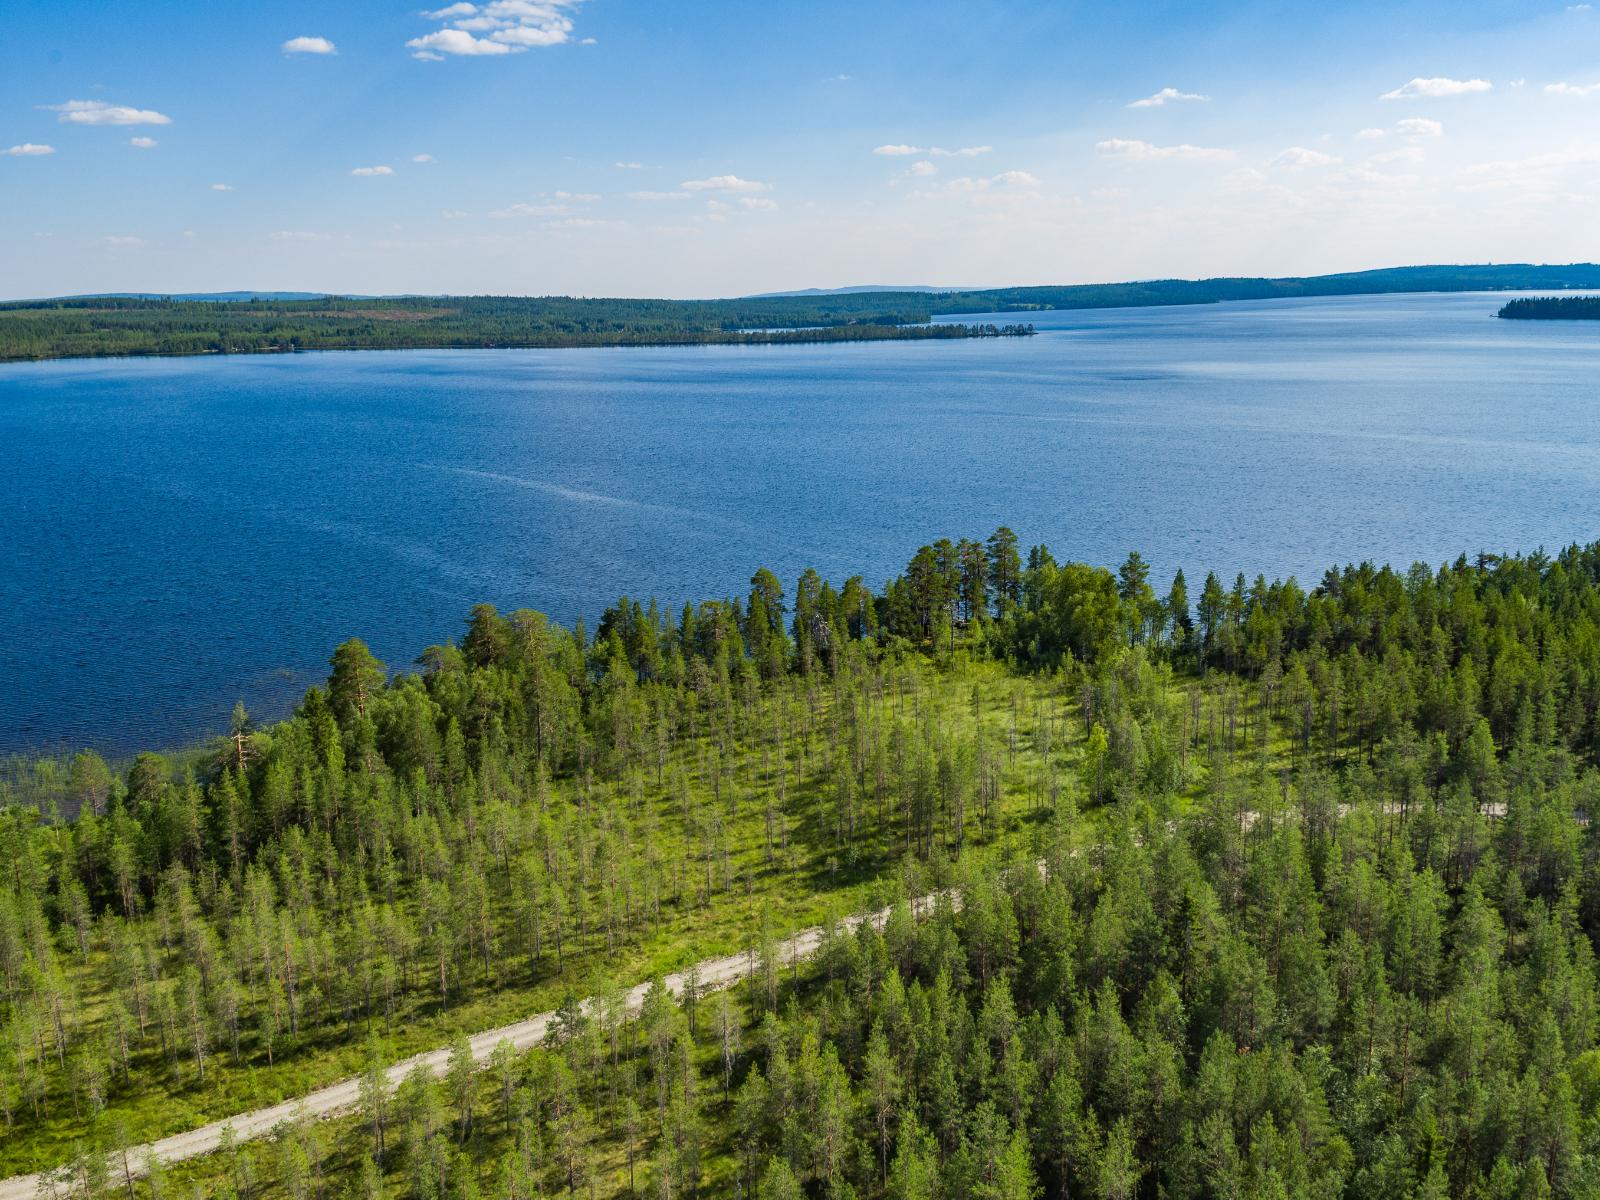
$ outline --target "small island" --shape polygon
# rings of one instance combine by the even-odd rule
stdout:
[[[1509,301],[1499,309],[1497,316],[1503,319],[1528,320],[1600,320],[1600,296],[1594,295],[1524,298]]]

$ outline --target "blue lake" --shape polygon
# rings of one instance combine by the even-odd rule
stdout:
[[[179,744],[217,730],[238,697],[263,717],[280,715],[325,669],[332,646],[355,633],[395,667],[459,632],[469,606],[481,600],[590,620],[622,593],[667,603],[741,593],[762,564],[790,583],[804,567],[883,582],[926,540],[984,535],[1003,522],[1057,555],[1113,565],[1137,547],[1163,580],[1182,566],[1196,588],[1206,569],[1317,580],[1329,564],[1362,559],[1407,563],[1600,539],[1600,324],[1495,321],[1503,295],[1426,295],[1038,314],[1036,339],[745,348],[349,353],[271,357],[96,361],[0,366],[0,751],[89,744],[110,752]]]

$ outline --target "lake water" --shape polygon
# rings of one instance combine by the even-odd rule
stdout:
[[[813,564],[836,582],[858,571],[877,584],[932,538],[985,535],[1002,522],[1065,557],[1113,565],[1138,547],[1163,581],[1181,565],[1195,590],[1206,569],[1318,579],[1326,565],[1365,558],[1402,563],[1600,538],[1600,325],[1495,321],[1502,294],[1248,302],[1215,306],[1037,314],[1035,339],[741,348],[351,353],[269,357],[96,361],[0,366],[0,751],[89,744],[111,752],[184,743],[220,728],[237,697],[263,716],[280,715],[325,669],[332,646],[356,633],[391,665],[408,665],[425,646],[460,634],[468,606],[481,600],[590,620],[621,593],[667,602],[744,593],[754,568],[769,565],[788,583]]]

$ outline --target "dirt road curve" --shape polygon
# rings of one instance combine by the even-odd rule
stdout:
[[[280,1124],[301,1115],[320,1119],[346,1112],[358,1107],[359,1079],[352,1077],[293,1100],[242,1114],[133,1148],[129,1155],[137,1175],[152,1153],[168,1164],[204,1155],[218,1149],[224,1129],[230,1127],[239,1142],[266,1136]],[[485,1031],[469,1039],[474,1058],[482,1061],[504,1040],[520,1051],[541,1043],[555,1014],[547,1012],[513,1024]],[[703,961],[698,966],[698,990],[716,990],[733,984],[749,975],[754,965],[754,955],[742,954]],[[48,1172],[14,1177],[0,1182],[0,1200],[30,1200],[52,1194]],[[448,1046],[398,1062],[386,1071],[392,1087],[420,1064],[440,1073],[448,1062]],[[822,942],[822,927],[811,927],[780,944],[781,960],[786,963],[810,957]],[[627,1013],[637,1013],[649,988],[649,982],[634,987],[624,995]],[[881,927],[889,914],[886,909],[840,922],[851,931],[866,919]],[[675,996],[681,996],[689,971],[667,976],[664,983]],[[928,903],[926,898],[916,906],[922,911]]]

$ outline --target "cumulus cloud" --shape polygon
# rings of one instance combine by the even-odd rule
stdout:
[[[1231,150],[1182,144],[1171,146],[1159,146],[1137,139],[1111,138],[1095,144],[1095,151],[1102,157],[1142,162],[1167,160],[1193,162],[1231,160],[1234,156]]]
[[[171,124],[171,119],[160,112],[113,104],[96,100],[70,100],[62,104],[43,107],[47,110],[57,112],[60,123],[97,126],[162,125]]]
[[[1442,98],[1490,91],[1493,86],[1491,82],[1481,79],[1458,80],[1445,77],[1417,77],[1402,86],[1382,95],[1380,100],[1391,101],[1424,98]]]
[[[1339,161],[1335,157],[1323,152],[1303,147],[1295,146],[1283,150],[1273,159],[1271,165],[1279,167],[1296,168],[1326,166]]]
[[[914,177],[929,177],[937,174],[939,169],[935,164],[927,160],[920,160],[911,165],[907,173]]]
[[[156,147],[158,143],[156,139],[146,136],[135,136],[130,139],[129,144],[135,148],[146,149],[150,149]]]
[[[50,155],[56,153],[51,145],[27,142],[11,146],[3,152],[6,156],[17,157],[33,157]]]
[[[1186,93],[1170,86],[1164,88],[1150,96],[1130,102],[1126,107],[1134,109],[1161,107],[1173,102],[1207,102],[1210,96],[1196,93]]]
[[[1593,83],[1585,85],[1580,85],[1563,82],[1557,82],[1545,86],[1543,90],[1548,94],[1582,98],[1594,95],[1600,94],[1600,83]]]
[[[419,164],[432,164],[435,160],[431,154],[426,153],[421,153],[411,156],[411,162]]]
[[[426,19],[440,23],[445,27],[406,42],[415,58],[436,62],[447,55],[460,57],[499,56],[571,42],[573,27],[571,15],[581,0],[490,0],[487,4],[457,3],[421,15]],[[593,39],[582,39],[586,45]]]
[[[209,185],[210,189],[217,192],[229,192],[233,190],[232,186],[226,183],[217,182]]]
[[[713,191],[736,192],[757,192],[770,190],[770,184],[748,180],[730,174],[710,177],[705,179],[683,181],[679,187],[690,192]]]
[[[318,36],[298,36],[283,42],[281,49],[285,54],[333,55],[337,52],[334,43],[326,38]]]
[[[556,199],[563,202],[586,203],[598,201],[602,198],[599,194],[589,193],[576,193],[559,190],[554,193]]]
[[[1431,119],[1418,117],[1404,119],[1396,123],[1395,132],[1401,136],[1414,137],[1437,137],[1443,135],[1443,126],[1441,122]]]
[[[1036,186],[1038,182],[1037,178],[1028,172],[1020,170],[1009,170],[992,177],[992,183],[1011,186]]]
[[[395,173],[392,167],[385,165],[358,167],[351,170],[351,175],[358,177],[372,177],[393,176]]]
[[[778,207],[777,203],[769,198],[763,197],[751,197],[747,196],[740,199],[739,203],[741,207],[747,210],[773,210]]]
[[[887,144],[875,147],[872,152],[876,155],[885,156],[909,156],[921,154],[926,152],[922,147],[906,144]]]
[[[673,191],[644,190],[630,192],[626,194],[629,199],[651,202],[688,199],[691,194],[687,191]]]

